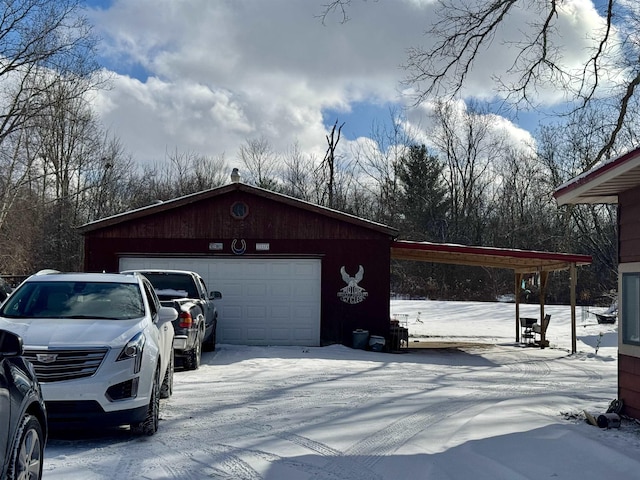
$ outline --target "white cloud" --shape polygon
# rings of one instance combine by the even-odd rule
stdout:
[[[548,59],[556,63],[573,76],[560,78],[544,64],[542,70],[537,71],[537,85],[527,91],[532,103],[550,107],[570,101],[564,90],[558,88],[562,80],[578,89],[585,63],[598,47],[599,37],[605,27],[605,19],[599,15],[591,0],[566,0],[557,4],[557,14],[551,18],[552,28],[548,30],[547,47]],[[494,78],[499,77],[505,85],[517,84],[521,80],[523,61],[532,57],[528,55],[518,58],[520,51],[519,46],[527,43],[540,33],[541,24],[545,21],[549,5],[546,1],[539,4],[525,2],[512,9],[508,19],[502,22],[500,29],[490,48],[480,53],[463,91],[464,95],[490,100],[497,92]],[[621,72],[618,64],[614,62],[602,65],[599,81],[602,87],[610,84]],[[614,51],[617,47],[612,43],[608,46],[609,54],[615,58]],[[614,28],[610,35],[614,38],[617,32]],[[534,50],[533,56],[540,53]]]
[[[486,126],[491,135],[492,142],[504,141],[504,145],[524,153],[533,153],[536,143],[532,133],[520,127],[505,117],[491,113],[484,113],[482,117],[482,124]],[[434,142],[434,135],[439,135],[440,128],[435,117],[435,104],[426,101],[420,107],[413,110],[404,121],[405,130],[414,132],[417,140],[431,149],[433,153],[437,153],[437,148]],[[456,133],[462,138],[466,135],[465,126],[462,119],[468,110],[466,104],[460,100],[453,103],[451,116],[461,118],[457,123],[452,121],[454,129],[459,127],[460,131]]]
[[[102,52],[109,67],[117,73],[111,89],[100,94],[94,104],[105,123],[139,162],[162,160],[166,151],[181,150],[233,158],[241,144],[251,138],[266,137],[276,151],[284,151],[297,141],[302,151],[322,157],[326,147],[323,113],[329,109],[348,112],[354,102],[397,103],[408,102],[399,92],[400,82],[406,75],[400,66],[405,62],[407,48],[428,40],[423,36],[434,7],[433,1],[415,0],[367,2],[353,1],[349,13],[350,21],[343,25],[331,17],[324,26],[317,16],[322,10],[323,1],[265,0],[236,0],[227,2],[204,0],[181,2],[170,0],[115,0],[108,10],[91,12],[91,17],[104,40]],[[588,8],[591,2],[575,0],[576,9],[570,31],[564,33],[571,42],[583,37],[597,19]],[[471,78],[468,93],[478,96],[491,96],[489,77],[504,66],[493,62],[479,67]],[[507,47],[496,41],[490,59],[500,58]],[[580,42],[574,42],[575,56],[583,50]],[[513,33],[522,26],[513,25]]]

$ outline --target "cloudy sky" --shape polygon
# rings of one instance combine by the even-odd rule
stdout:
[[[427,46],[431,40],[423,34],[434,16],[435,0],[353,0],[346,24],[336,15],[323,22],[318,18],[328,0],[86,0],[88,15],[100,39],[100,61],[112,74],[111,89],[100,94],[94,105],[105,127],[120,139],[126,150],[139,162],[163,160],[168,152],[177,151],[224,157],[233,164],[240,145],[251,139],[266,138],[275,150],[282,153],[296,143],[303,152],[322,157],[326,148],[326,134],[337,119],[343,126],[344,147],[367,136],[390,120],[390,110],[399,112],[413,102],[402,82],[407,73],[402,67],[408,47]],[[601,20],[590,0],[568,0],[562,15],[562,36],[572,48],[565,58],[580,54],[585,40]],[[491,75],[505,67],[514,53],[497,38],[492,49],[476,66],[465,94],[485,99],[493,97]],[[538,123],[533,115],[523,115],[506,125],[514,135],[525,139]],[[516,39],[527,20],[527,12],[518,12],[503,33]],[[424,128],[428,104],[405,112],[414,128]],[[542,91],[540,100],[552,107],[563,100],[553,92]]]

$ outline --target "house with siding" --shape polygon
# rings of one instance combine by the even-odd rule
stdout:
[[[635,418],[640,418],[640,147],[578,176],[561,186],[553,193],[559,205],[594,204],[617,204],[618,212],[618,398],[623,401],[626,414]]]

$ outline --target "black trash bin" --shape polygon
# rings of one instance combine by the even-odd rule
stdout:
[[[369,331],[360,329],[353,330],[352,347],[355,349],[366,349],[368,345],[369,335]]]

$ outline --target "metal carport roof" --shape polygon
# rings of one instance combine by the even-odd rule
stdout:
[[[514,290],[516,301],[515,305],[516,335],[516,342],[519,342],[520,333],[519,316],[519,291],[523,274],[530,273],[539,273],[541,278],[540,313],[540,319],[544,319],[544,292],[546,288],[548,273],[552,271],[570,269],[571,310],[572,340],[572,352],[576,352],[576,294],[575,290],[576,284],[577,266],[591,264],[592,256],[585,255],[487,247],[395,240],[391,246],[391,258],[397,260],[406,260],[508,269],[514,270],[515,275]],[[545,347],[545,332],[543,328],[540,345]]]
[[[577,266],[591,264],[592,256],[584,255],[524,250],[452,244],[444,244],[425,242],[419,242],[396,240],[391,247],[391,258],[401,260],[413,260],[437,263],[442,263],[510,269],[518,273],[531,273],[569,269],[572,264]]]

